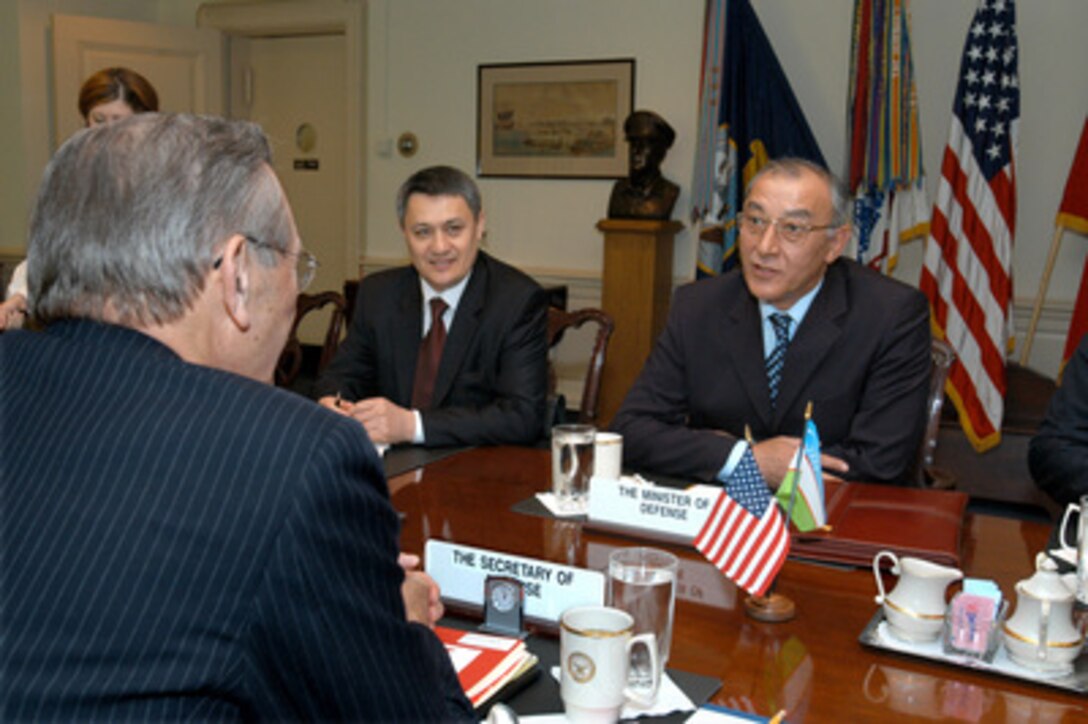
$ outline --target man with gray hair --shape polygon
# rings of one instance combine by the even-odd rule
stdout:
[[[397,553],[398,524],[379,463],[357,424],[268,384],[293,319],[296,295],[312,275],[314,260],[302,249],[289,205],[271,168],[268,142],[254,124],[182,115],[146,114],[76,134],[58,151],[46,170],[31,223],[29,247],[31,314],[45,330],[0,335],[2,536],[2,719],[12,721],[125,719],[442,720],[473,718],[442,645],[430,629],[434,589],[421,573],[404,574]]]
[[[741,268],[714,279],[700,281],[677,290],[666,326],[612,424],[624,437],[625,462],[638,469],[701,480],[726,479],[745,451],[745,426],[753,432],[752,451],[765,481],[777,488],[796,452],[809,401],[823,442],[823,468],[832,475],[869,482],[911,484],[924,425],[931,355],[927,300],[919,291],[840,257],[850,235],[846,200],[834,178],[822,167],[801,159],[783,159],[768,163],[752,180],[738,221]]]
[[[435,166],[419,170],[401,185],[396,202],[397,217],[412,264],[369,275],[361,281],[348,337],[317,384],[321,404],[360,421],[373,441],[380,444],[414,443],[430,447],[489,444],[530,444],[543,433],[547,387],[546,296],[540,286],[525,274],[478,249],[487,224],[477,186],[466,174],[450,166]]]

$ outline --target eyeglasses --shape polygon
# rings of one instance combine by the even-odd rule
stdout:
[[[778,238],[788,242],[799,242],[810,233],[815,231],[839,228],[843,224],[813,225],[786,218],[773,220],[763,216],[744,213],[738,215],[741,234],[753,237],[762,237],[770,226],[774,225]]]
[[[304,291],[313,280],[320,263],[314,255],[302,248],[296,252],[285,250],[245,234],[246,241],[259,248],[267,249],[287,257],[295,258],[296,268],[296,280],[299,293]]]
[[[292,252],[279,248],[248,235],[243,235],[244,239],[255,246],[276,252],[286,257],[294,257],[296,264],[296,282],[299,293],[304,291],[312,281],[320,264],[316,257],[305,249],[301,249],[297,252]],[[213,263],[213,269],[219,269],[224,258],[220,256]]]

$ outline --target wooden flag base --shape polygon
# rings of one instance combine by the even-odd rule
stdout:
[[[749,596],[744,602],[746,613],[751,617],[760,621],[774,623],[784,622],[793,619],[796,614],[796,606],[790,598],[778,593],[772,593],[766,596]]]

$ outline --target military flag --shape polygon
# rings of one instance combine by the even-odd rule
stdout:
[[[1072,230],[1083,235],[1088,235],[1088,118],[1086,118],[1073,163],[1067,181],[1056,223],[1061,228]],[[1072,356],[1083,336],[1088,333],[1088,254],[1086,254],[1077,296],[1062,358],[1062,369]]]
[[[924,184],[919,113],[910,42],[910,17],[908,0],[855,0],[848,116],[849,160],[848,187],[855,197],[854,224],[857,235],[856,259],[880,271],[891,272],[897,264],[899,243],[922,237],[928,232],[929,209]]]
[[[698,138],[693,186],[693,222],[700,224],[696,276],[714,276],[736,265],[736,219],[748,181],[770,159],[786,156],[803,157],[825,166],[821,152],[757,16],[748,0],[708,0],[705,27]]]

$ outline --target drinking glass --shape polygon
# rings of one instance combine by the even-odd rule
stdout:
[[[559,508],[562,512],[584,512],[587,504],[588,485],[594,469],[594,446],[596,430],[592,425],[566,424],[552,426],[552,490]]]
[[[678,560],[672,553],[648,547],[634,547],[614,550],[609,556],[608,605],[626,611],[635,619],[635,634],[654,633],[658,646],[658,677],[664,670],[670,651],[674,614]],[[635,661],[635,677],[639,680],[649,680],[653,676],[648,659],[644,658]]]

